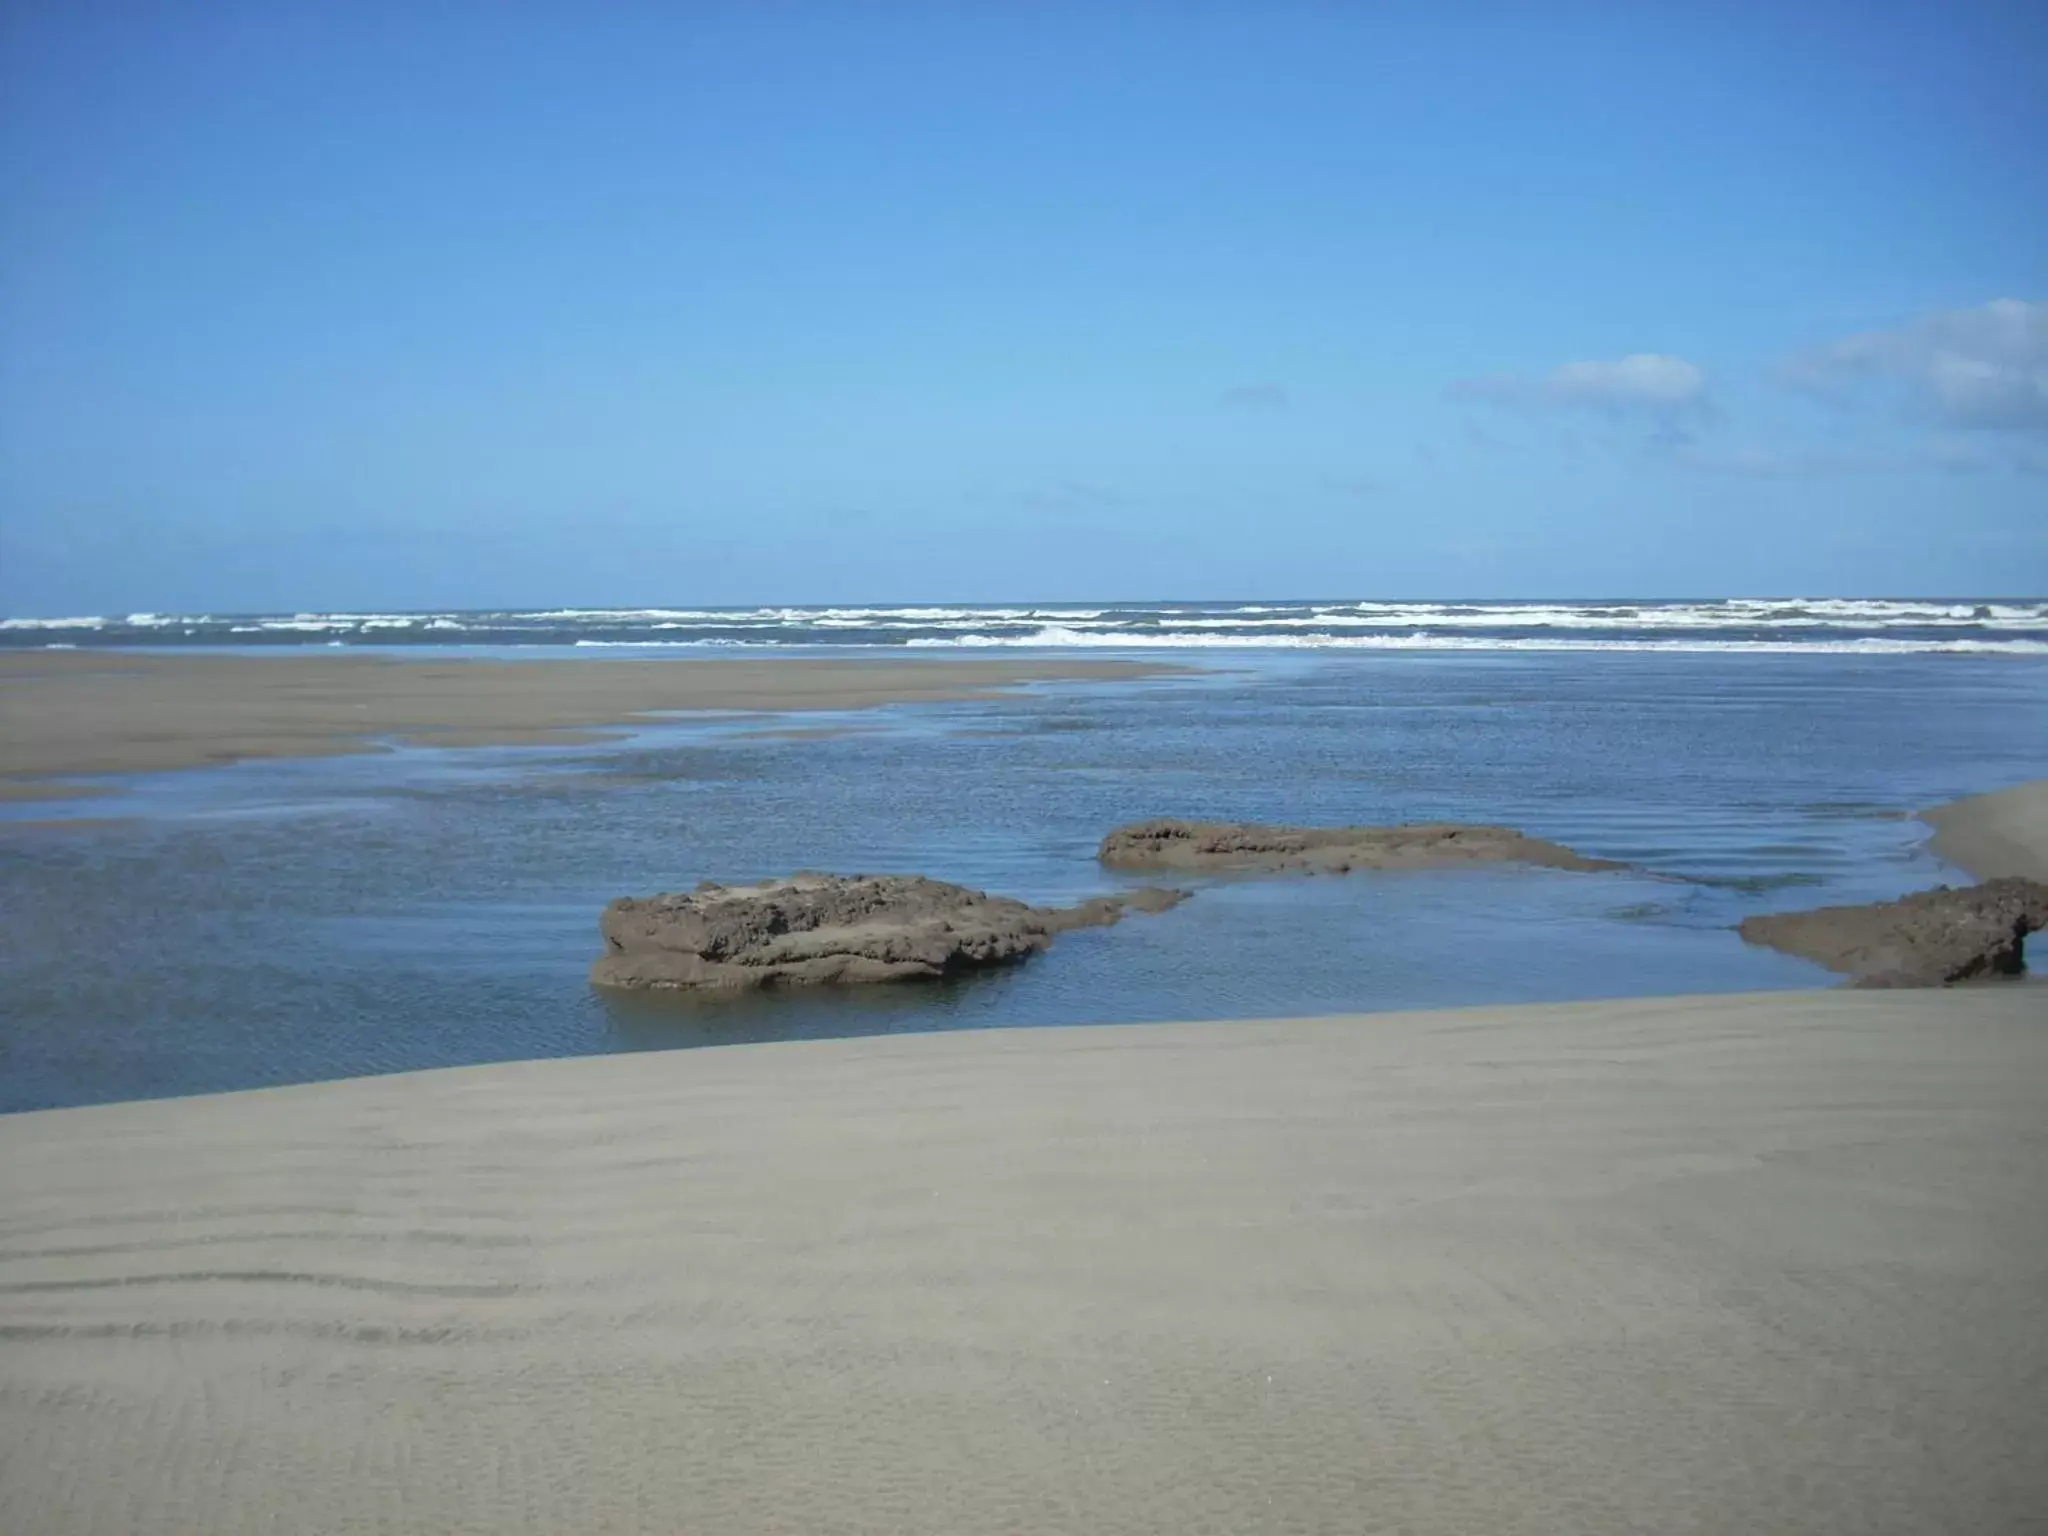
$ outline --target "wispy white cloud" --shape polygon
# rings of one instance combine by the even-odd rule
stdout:
[[[1931,459],[1924,455],[1767,447],[1748,444],[1717,448],[1686,447],[1673,457],[1680,467],[1702,473],[1764,479],[1805,479],[1891,472],[1936,467]]]
[[[2033,475],[2048,472],[2048,455],[2000,451],[1986,447],[1982,439],[1939,438],[1895,449],[1855,451],[1737,445],[1724,448],[1682,447],[1672,458],[1680,467],[1702,473],[1766,479],[1805,479],[1878,474],[1942,473],[1960,475],[2006,472]]]
[[[1703,411],[1708,403],[1707,377],[1698,366],[1680,357],[1642,352],[1613,360],[1569,362],[1537,377],[1512,374],[1496,374],[1461,381],[1452,386],[1452,397],[1520,407],[1551,409],[1588,409],[1616,413],[1642,413],[1670,419]]]
[[[1842,397],[1870,384],[1901,386],[1917,408],[1931,418],[1951,427],[2036,432],[2048,431],[2048,303],[2001,299],[1976,307],[1932,312],[1897,328],[1859,333],[1798,353],[1783,366],[1783,378],[1796,386]]]
[[[1321,490],[1330,495],[1351,500],[1365,500],[1384,494],[1388,487],[1384,481],[1369,475],[1351,475],[1347,476],[1325,476],[1321,482]]]
[[[1069,479],[1043,483],[1023,490],[1014,497],[1014,504],[1025,511],[1043,514],[1088,514],[1109,512],[1128,506],[1131,500],[1118,490],[1094,483]]]
[[[1221,409],[1249,412],[1269,412],[1286,411],[1292,406],[1291,393],[1285,385],[1273,382],[1255,382],[1235,385],[1223,391],[1216,402]]]

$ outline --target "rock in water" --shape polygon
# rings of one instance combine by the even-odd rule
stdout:
[[[705,882],[692,893],[614,900],[599,924],[607,952],[592,966],[591,981],[600,986],[631,989],[742,990],[778,985],[884,982],[931,978],[1019,962],[1047,948],[1055,936],[1072,928],[1114,925],[1128,908],[1150,913],[1173,907],[1188,893],[1153,889],[1094,899],[1071,908],[1037,908],[1015,900],[917,876],[838,876],[803,872],[786,880],[736,888]]]
[[[1569,870],[1606,870],[1626,867],[1615,862],[1584,857],[1567,848],[1502,827],[1482,825],[1426,824],[1389,827],[1299,828],[1250,824],[1152,820],[1120,828],[1106,836],[1097,855],[1103,863],[1120,868],[1267,872],[1346,873],[1356,869],[1402,870],[1450,867],[1479,863],[1517,863]]]
[[[2048,928],[2048,884],[2021,878],[2005,878],[1966,888],[1939,888],[1887,903],[1831,907],[1746,918],[1737,929],[1745,940],[1796,955],[1850,976],[1854,985],[1865,987],[1934,987],[2024,973],[2024,940],[2028,934]]]

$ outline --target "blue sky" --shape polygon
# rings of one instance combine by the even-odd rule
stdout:
[[[101,5],[0,5],[0,610],[16,614],[326,608],[1164,597],[2037,593],[2048,591],[2048,5],[2000,5],[816,5]]]

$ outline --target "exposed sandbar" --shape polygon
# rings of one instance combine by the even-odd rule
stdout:
[[[0,1527],[14,1536],[155,1531],[722,1532],[1360,1531],[1531,1533],[2014,1531],[2047,1510],[2048,1040],[2040,991],[2023,986],[1966,993],[1799,993],[1311,1021],[972,1032],[518,1064],[223,1096],[0,1117]]]
[[[1296,827],[1157,819],[1118,828],[1105,837],[1097,853],[1101,862],[1114,868],[1214,872],[1340,874],[1358,870],[1421,870],[1504,863],[1583,871],[1622,869],[1620,863],[1583,856],[1561,845],[1498,826],[1448,823],[1388,826]]]
[[[2048,882],[2048,778],[1996,792],[1966,798],[1923,812],[1921,818],[1936,828],[1931,845],[1939,856],[1983,881],[2012,875]]]
[[[0,780],[0,805],[17,801],[41,801],[78,799],[99,797],[114,792],[105,786],[45,781]],[[5,719],[4,723],[12,725],[11,719]]]
[[[569,743],[592,740],[591,728],[645,723],[650,715],[671,711],[817,711],[975,698],[1030,682],[1137,678],[1178,669],[1119,661],[990,659],[420,660],[364,656],[169,656],[112,652],[44,652],[0,656],[0,781],[10,798],[81,791],[40,782],[67,775],[179,769],[251,758],[314,756],[365,751],[376,738],[443,746]]]

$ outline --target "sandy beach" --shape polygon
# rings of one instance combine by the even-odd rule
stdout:
[[[2023,154],[2048,144],[2048,6],[628,5],[539,4],[8,7],[0,36],[0,528],[0,1536],[2048,1536],[2048,209]]]
[[[2037,989],[1908,995],[1800,994],[1300,1021],[947,1034],[514,1065],[0,1118],[0,1527],[14,1534],[163,1531],[851,1531],[1962,1532],[2037,1528],[2048,1497],[2037,1432],[2048,1412],[2047,1018]]]
[[[378,739],[439,746],[574,742],[594,729],[637,722],[670,711],[803,712],[965,699],[1033,682],[1140,678],[1179,669],[1120,661],[976,659],[416,661],[373,656],[172,656],[100,651],[0,655],[0,798],[76,797],[82,789],[60,782],[67,776],[183,769],[251,758],[312,756],[373,750]]]
[[[2048,778],[1983,795],[1969,797],[1922,813],[1922,818],[1935,828],[1932,844],[1935,853],[1983,881],[2012,875],[2048,882]]]
[[[1966,1532],[2041,1529],[2048,1487],[2037,1431],[2048,1415],[2048,987],[2027,983],[1902,994],[1828,990],[1286,1020],[962,1031],[537,1061],[0,1116],[0,1530],[12,1535],[162,1532],[1309,1532]],[[652,709],[836,709],[1142,669],[1037,663],[477,663],[62,656],[7,661],[6,770],[23,778],[359,748],[376,737],[505,742],[604,726]],[[2037,873],[2048,802],[2037,783],[1928,812],[1943,856],[1977,873]]]

